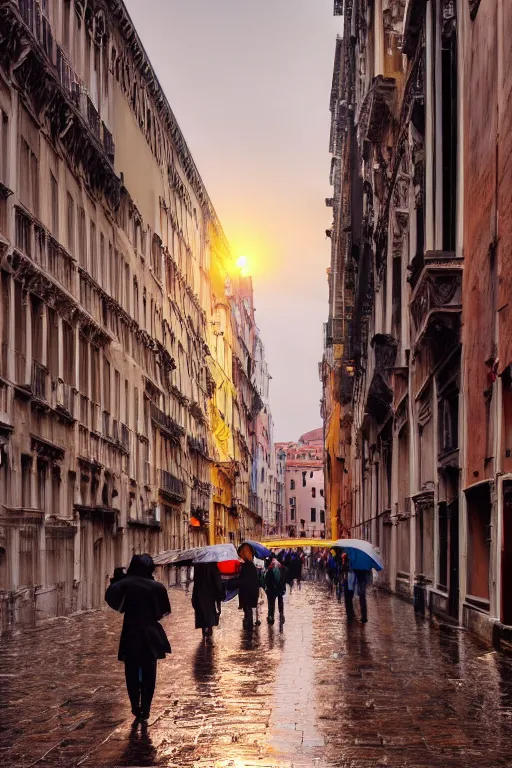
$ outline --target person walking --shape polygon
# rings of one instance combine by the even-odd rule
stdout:
[[[195,613],[195,629],[202,629],[203,640],[207,644],[213,644],[213,627],[218,626],[221,610],[221,602],[226,594],[223,587],[219,570],[216,563],[195,564],[192,598],[192,603]]]
[[[243,561],[239,574],[235,577],[227,581],[226,586],[227,590],[238,589],[239,593],[239,609],[243,610],[244,615],[243,624],[244,629],[251,630],[254,628],[254,623],[253,610],[257,608],[259,596],[260,584],[257,568],[254,563],[254,551],[251,545],[245,542],[238,548],[238,555]]]
[[[171,609],[167,590],[164,585],[154,580],[153,574],[155,566],[149,554],[133,556],[125,577],[116,568],[117,574],[106,591],[105,600],[110,607],[124,614],[123,626],[120,638],[118,657],[125,665],[125,679],[135,725],[139,722],[147,724],[156,683],[157,660],[165,658],[166,654],[171,652],[171,647],[160,621]]]
[[[371,571],[365,570],[355,570],[354,572],[355,576],[356,588],[360,603],[361,615],[361,623],[365,624],[368,622],[367,603],[366,592],[367,586],[370,581],[371,575]]]
[[[341,557],[341,579],[342,581],[347,619],[352,620],[355,618],[355,614],[353,604],[353,600],[355,585],[355,576],[354,572],[350,570],[350,566],[349,559],[346,553],[343,553]]]
[[[264,587],[267,597],[268,611],[267,620],[270,625],[274,624],[275,618],[275,605],[277,599],[280,619],[280,624],[283,624],[285,620],[284,613],[284,595],[286,591],[286,579],[284,567],[274,558],[268,558],[266,562],[266,569],[264,579]]]

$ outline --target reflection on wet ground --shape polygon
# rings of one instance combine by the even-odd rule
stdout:
[[[115,658],[121,617],[111,612],[97,612],[51,622],[43,627],[0,642],[0,764],[14,768],[149,766],[180,768],[422,768],[495,768],[512,765],[512,661],[457,629],[439,628],[414,616],[410,605],[377,593],[371,597],[369,624],[347,624],[342,606],[329,597],[323,585],[307,584],[287,598],[285,627],[261,625],[252,636],[242,631],[240,614],[232,603],[224,611],[214,647],[202,647],[200,633],[194,631],[190,597],[175,589],[171,594],[173,613],[166,623],[174,654],[161,665],[149,729],[131,729],[132,719],[124,689],[123,670]]]

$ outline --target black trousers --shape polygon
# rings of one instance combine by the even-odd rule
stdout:
[[[355,613],[353,603],[354,592],[348,590],[345,585],[344,594],[345,592],[345,601],[346,613],[348,618],[355,618]],[[359,595],[361,611],[361,621],[366,622],[368,617],[367,612],[367,608],[366,587],[365,585],[359,588]]]
[[[277,596],[275,595],[267,594],[268,610],[268,618],[274,619],[275,615],[275,610],[276,598],[277,598],[279,614],[284,615],[284,606],[283,595],[281,594]]]
[[[253,613],[253,609],[249,607],[243,607],[244,618],[243,623],[245,628],[252,629],[254,625]]]
[[[125,676],[127,689],[132,709],[132,714],[137,717],[142,714],[149,715],[153,696],[155,691],[157,668],[157,661],[152,659],[138,660],[125,660]]]
[[[355,617],[355,614],[353,604],[353,600],[354,592],[349,590],[348,589],[345,583],[344,593],[345,601],[345,605],[347,617],[351,619]]]

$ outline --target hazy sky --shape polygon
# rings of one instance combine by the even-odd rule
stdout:
[[[318,363],[321,359],[323,326],[328,311],[326,273],[331,251],[324,232],[330,222],[330,209],[325,208],[325,198],[332,196],[328,182],[330,161],[328,150],[330,121],[329,102],[336,34],[341,28],[340,20],[333,17],[333,0],[124,0],[184,134],[235,255],[247,255],[254,279],[256,314],[272,377],[270,395],[277,441],[297,439],[300,434],[320,426]]]

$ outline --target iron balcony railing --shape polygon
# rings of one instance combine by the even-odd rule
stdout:
[[[69,62],[62,48],[56,43],[49,18],[43,12],[40,0],[16,0],[21,17],[45,53],[47,58],[54,69],[58,80],[69,99],[80,112],[103,148],[111,164],[114,164],[115,147],[112,135],[101,120],[99,113],[86,91],[83,83]]]
[[[159,486],[161,491],[171,496],[180,501],[185,501],[186,497],[186,492],[185,483],[170,473],[164,470],[160,470],[160,479]]]
[[[179,446],[181,443],[181,437],[184,435],[185,431],[173,418],[160,409],[153,403],[151,405],[151,418],[153,423],[170,438],[172,442]]]

